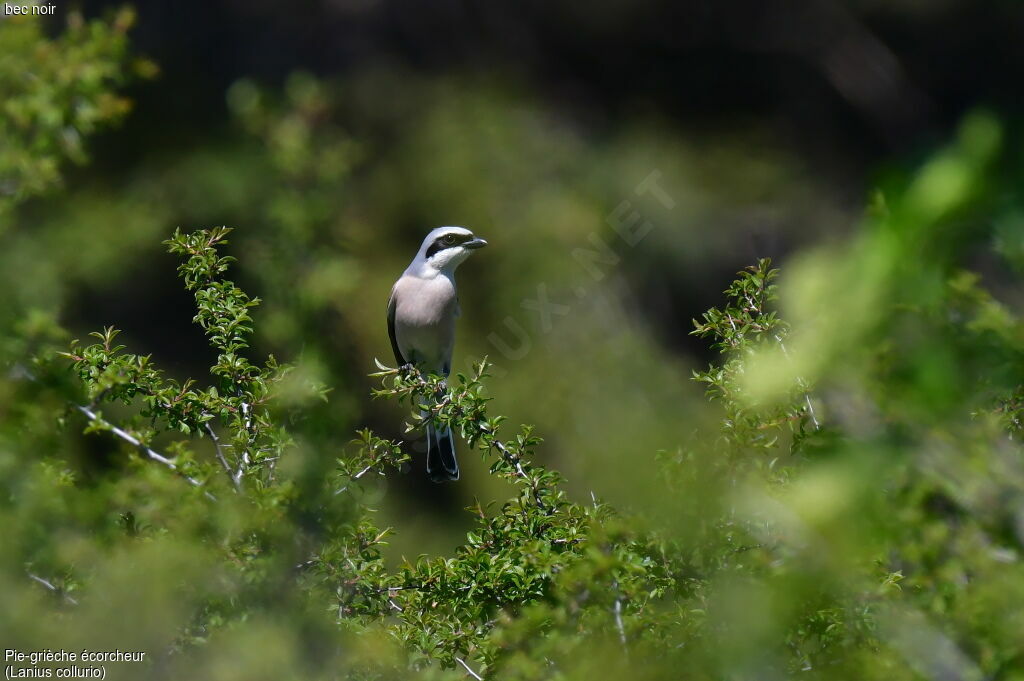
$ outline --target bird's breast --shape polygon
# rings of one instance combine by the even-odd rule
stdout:
[[[403,355],[408,360],[425,364],[429,370],[446,373],[450,362],[454,338],[457,298],[454,285],[446,278],[439,277],[432,279],[403,278],[396,286],[395,297],[395,330],[396,340]]]
[[[397,295],[396,318],[406,325],[415,326],[433,326],[453,321],[457,298],[454,286],[446,278],[438,277],[430,280],[413,280],[400,286]]]

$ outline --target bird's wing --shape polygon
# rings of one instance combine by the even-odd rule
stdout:
[[[395,359],[399,367],[408,363],[402,355],[397,340],[395,328],[396,304],[396,291],[394,288],[389,299],[387,313],[389,335]]]

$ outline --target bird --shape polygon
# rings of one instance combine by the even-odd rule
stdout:
[[[487,245],[487,241],[474,235],[471,230],[456,226],[442,226],[434,229],[428,233],[413,260],[394,284],[389,298],[387,312],[389,334],[395,359],[399,366],[413,365],[427,372],[446,378],[450,374],[455,336],[455,320],[461,315],[454,271],[474,251]],[[456,481],[459,477],[459,469],[450,427],[438,428],[428,421],[426,427],[427,453],[427,474],[433,482]]]

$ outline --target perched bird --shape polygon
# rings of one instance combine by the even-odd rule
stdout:
[[[463,227],[447,226],[434,229],[427,235],[414,259],[393,286],[388,305],[388,328],[397,365],[413,364],[425,371],[446,377],[450,374],[455,332],[455,321],[460,311],[454,274],[456,269],[474,250],[484,246],[488,243]],[[439,429],[428,423],[426,427],[427,445],[427,472],[432,481],[458,480],[459,472],[451,429],[447,427]]]

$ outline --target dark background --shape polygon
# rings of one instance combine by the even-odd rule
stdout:
[[[871,168],[895,154],[912,153],[943,137],[965,112],[981,103],[1009,113],[1020,109],[1019,84],[1024,73],[1024,12],[1018,3],[941,0],[845,3],[807,0],[692,2],[428,2],[369,0],[308,2],[201,2],[148,0],[137,5],[139,21],[133,37],[137,50],[159,63],[162,77],[133,91],[139,108],[113,146],[121,155],[96,154],[101,161],[122,163],[159,147],[199,142],[225,126],[224,90],[240,76],[278,84],[296,68],[329,78],[388,63],[431,75],[452,72],[512,76],[598,133],[632,110],[653,110],[681,128],[716,130],[727,119],[757,118],[836,182],[855,182],[850,191],[855,198]],[[86,13],[97,14],[112,3],[85,2]],[[145,148],[124,144],[126,132],[148,142]],[[155,128],[167,133],[152,140]]]

